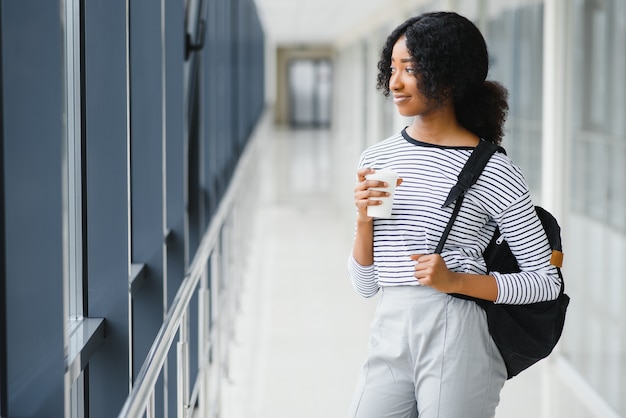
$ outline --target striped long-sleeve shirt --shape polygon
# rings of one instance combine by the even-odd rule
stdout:
[[[550,264],[551,250],[545,233],[537,216],[523,175],[507,156],[497,152],[490,160],[476,183],[468,192],[441,255],[449,269],[456,272],[494,275],[499,292],[495,303],[522,304],[554,299],[559,295],[560,282],[556,268]],[[372,297],[383,286],[420,285],[414,277],[415,262],[408,257],[413,254],[432,254],[452,213],[453,203],[446,208],[441,207],[457,177],[472,151],[472,147],[457,147],[439,146],[414,140],[403,131],[369,148],[361,155],[359,166],[377,169],[393,169],[404,180],[395,192],[391,219],[375,218],[373,222],[374,246],[374,264],[362,267],[351,255],[348,261],[348,271],[354,287],[363,297]],[[519,264],[521,272],[506,274],[487,271],[482,254],[494,233],[497,224]]]

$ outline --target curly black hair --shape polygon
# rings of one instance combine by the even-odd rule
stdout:
[[[499,144],[503,136],[503,127],[508,110],[508,91],[499,83],[486,80],[489,63],[486,43],[478,28],[469,19],[452,12],[430,12],[409,19],[394,29],[387,39],[382,51],[378,67],[377,87],[386,96],[390,95],[391,57],[393,48],[398,39],[405,35],[407,48],[413,59],[419,90],[427,99],[441,105],[452,95],[457,119],[460,124],[481,138]]]

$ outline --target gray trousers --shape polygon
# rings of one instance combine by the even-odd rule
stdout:
[[[494,417],[499,395],[507,376],[505,365],[488,331],[485,312],[473,302],[452,297],[427,287],[417,286],[384,287],[370,331],[369,355],[361,371],[348,418],[485,418]]]

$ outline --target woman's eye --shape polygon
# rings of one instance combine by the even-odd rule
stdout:
[[[414,69],[411,67],[407,67],[406,70],[407,73],[412,74],[414,73]]]
[[[390,67],[390,71],[392,74],[395,73],[396,70],[395,67]]]

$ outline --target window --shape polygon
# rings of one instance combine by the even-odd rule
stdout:
[[[543,4],[531,4],[522,7],[504,8],[490,15],[486,36],[490,54],[490,71],[488,78],[503,84],[509,90],[509,112],[505,128],[505,136],[502,144],[515,163],[523,170],[534,200],[538,202],[541,192],[542,107],[543,53]],[[502,5],[491,4],[496,8]]]
[[[82,133],[83,122],[82,77],[81,14],[80,0],[66,0],[64,4],[65,42],[64,46],[65,102],[63,173],[64,183],[63,188],[64,270],[64,310],[66,321],[64,329],[64,347],[66,362],[65,392],[66,416],[82,417],[85,409],[85,377],[80,367],[80,362],[74,363],[82,346],[80,336],[83,332],[82,326],[83,313],[84,243],[84,165],[83,151],[84,147],[84,137]]]
[[[626,219],[623,215],[626,202],[626,174],[624,167],[626,160],[626,128],[625,124],[626,104],[626,84],[623,77],[626,66],[623,40],[626,36],[626,24],[624,18],[626,7],[622,2],[610,1],[604,2],[586,1],[580,3],[576,10],[574,33],[579,37],[575,40],[579,47],[574,48],[574,78],[573,91],[575,96],[574,109],[574,129],[573,168],[574,180],[572,184],[573,210],[622,232],[626,232]]]
[[[65,4],[65,82],[66,91],[65,100],[65,148],[64,175],[65,179],[64,192],[64,208],[66,236],[65,241],[66,262],[65,275],[66,318],[68,318],[67,330],[69,334],[83,315],[82,293],[83,265],[83,164],[82,152],[83,144],[81,129],[82,124],[81,99],[81,62],[80,27],[80,7],[79,0],[68,0]]]
[[[623,319],[625,312],[623,300],[626,289],[623,284],[624,254],[626,239],[626,136],[626,81],[624,77],[626,65],[624,40],[626,36],[626,3],[619,0],[583,0],[572,3],[572,26],[572,81],[570,87],[573,98],[569,122],[572,134],[570,190],[571,198],[567,240],[571,245],[567,268],[570,273],[570,291],[579,295],[576,309],[571,309],[568,319],[570,326],[564,336],[564,353],[576,370],[604,401],[620,415],[626,414],[626,406],[622,395],[626,386],[626,364],[624,357],[626,328]]]

